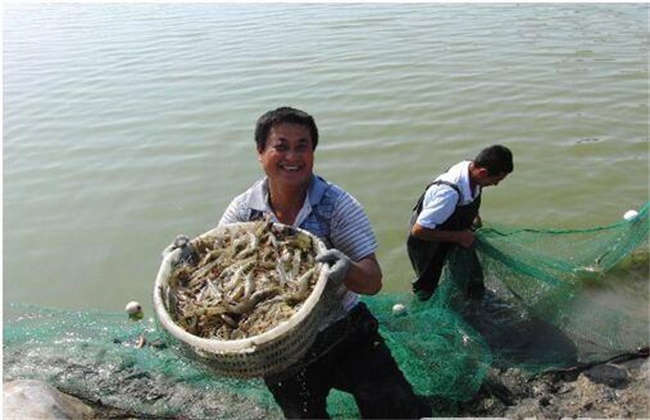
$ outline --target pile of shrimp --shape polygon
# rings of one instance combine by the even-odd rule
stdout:
[[[191,241],[193,252],[190,262],[180,263],[173,270],[168,283],[167,308],[174,321],[186,331],[197,336],[210,339],[233,340],[255,336],[267,331],[293,316],[311,293],[318,279],[320,265],[315,262],[316,249],[310,236],[289,227],[275,224],[267,220],[254,223],[252,230],[230,229],[218,236],[201,236]]]

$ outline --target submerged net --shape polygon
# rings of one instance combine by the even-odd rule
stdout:
[[[429,301],[419,303],[409,294],[383,294],[363,299],[380,322],[380,329],[402,370],[420,395],[452,402],[469,400],[480,388],[490,368],[519,368],[532,375],[548,370],[598,362],[648,346],[648,251],[647,244],[650,202],[645,204],[636,218],[590,229],[548,230],[489,225],[477,231],[476,259],[470,250],[458,249],[451,253],[437,291]],[[95,312],[76,312],[16,305],[11,310],[23,314],[3,324],[4,379],[32,378],[45,380],[64,391],[93,403],[114,407],[142,418],[279,418],[283,417],[261,380],[238,380],[217,377],[180,353],[176,342],[157,327],[153,319],[138,322],[130,321],[124,315]],[[349,395],[333,391],[328,400],[328,410],[333,417],[358,417],[356,406]],[[482,271],[487,289],[482,299],[467,299],[466,289]],[[434,415],[453,416],[453,403]],[[393,310],[396,304],[404,305],[405,311],[398,314]]]

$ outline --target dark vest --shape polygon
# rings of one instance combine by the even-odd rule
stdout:
[[[312,210],[308,217],[303,221],[299,227],[317,236],[323,240],[329,248],[331,244],[330,236],[331,232],[331,221],[335,208],[336,203],[344,192],[341,188],[318,177],[313,185],[314,193],[321,198],[315,203],[311,204]],[[254,221],[262,219],[265,212],[247,207],[247,214],[244,219],[248,221]],[[306,199],[310,199],[309,195]]]
[[[424,197],[427,190],[431,185],[448,185],[458,193],[458,199],[454,213],[445,221],[436,227],[437,230],[450,230],[457,231],[469,229],[479,212],[481,198],[480,194],[473,202],[466,205],[460,205],[462,196],[460,188],[455,184],[440,180],[428,185],[413,208],[409,226],[409,232],[407,242],[407,252],[417,276],[416,283],[427,283],[436,288],[445,257],[454,244],[450,242],[435,242],[422,240],[411,235],[410,231],[422,209]]]

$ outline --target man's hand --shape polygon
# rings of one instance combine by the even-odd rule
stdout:
[[[171,261],[172,265],[179,263],[184,263],[191,262],[194,252],[194,250],[191,244],[188,236],[183,234],[179,234],[162,252],[162,259],[167,258],[168,255],[180,248],[181,250],[178,256],[175,260]]]
[[[317,262],[326,263],[330,263],[329,274],[329,281],[337,284],[341,284],[349,271],[352,264],[352,262],[349,257],[342,252],[336,249],[328,249],[317,255],[316,260]]]
[[[470,248],[474,243],[475,239],[475,236],[473,232],[468,230],[463,230],[465,231],[457,231],[455,235],[456,239],[456,242],[460,245],[466,248]]]
[[[473,231],[480,229],[483,225],[480,215],[477,215],[474,220],[472,224],[470,229]]]

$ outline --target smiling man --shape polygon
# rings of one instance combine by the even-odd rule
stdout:
[[[274,221],[306,230],[322,239],[329,249],[318,256],[316,260],[332,264],[328,280],[332,298],[314,343],[303,358],[285,372],[264,379],[266,384],[287,418],[328,419],[327,396],[332,388],[353,394],[362,418],[419,418],[432,415],[430,407],[414,394],[412,387],[402,374],[378,330],[378,321],[359,299],[359,295],[375,295],[382,287],[382,273],[376,258],[377,241],[364,209],[356,199],[337,185],[328,182],[313,173],[314,154],[319,138],[315,122],[308,113],[289,107],[283,107],[267,112],[259,118],[255,132],[257,155],[266,176],[232,201],[221,218],[219,225],[257,220],[268,216]]]
[[[454,246],[472,247],[475,239],[473,228],[481,225],[479,213],[482,189],[491,186],[496,186],[514,170],[512,153],[506,146],[494,145],[484,149],[472,160],[466,160],[456,164],[429,184],[413,209],[410,222],[410,229],[407,241],[407,252],[417,277],[412,283],[412,289],[419,300],[426,301],[432,296],[437,287],[447,255]],[[475,253],[472,253],[474,260],[474,279],[469,279],[468,296],[479,298],[483,296],[484,287],[480,265]]]

